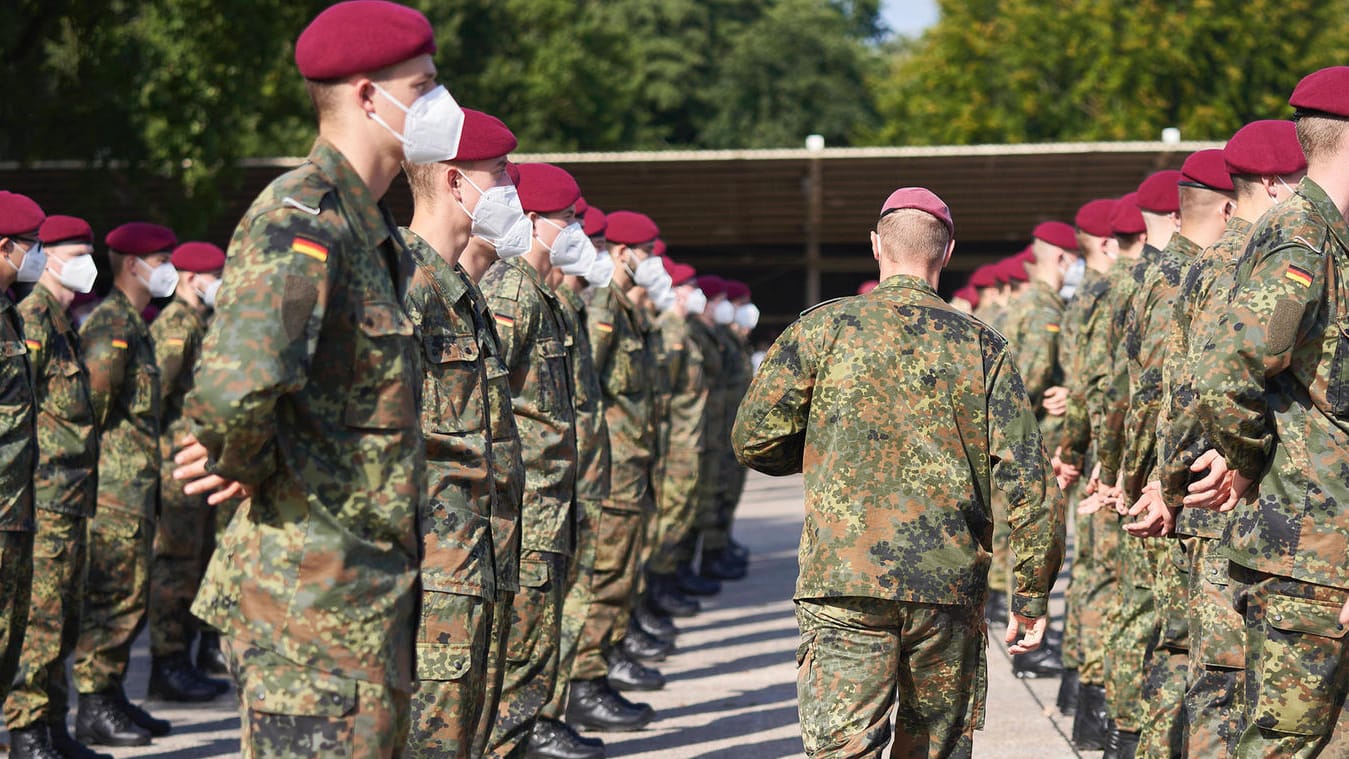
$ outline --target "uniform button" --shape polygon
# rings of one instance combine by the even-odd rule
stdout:
[[[1282,616],[1278,614],[1275,614],[1272,618],[1276,621],[1282,621]]]
[[[265,691],[261,688],[259,688],[256,698],[258,700],[265,700]]]
[[[340,694],[332,694],[330,697],[334,704],[340,703],[342,699]]]

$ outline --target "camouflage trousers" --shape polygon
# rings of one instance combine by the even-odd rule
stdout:
[[[564,718],[569,686],[578,651],[581,634],[588,618],[592,599],[597,540],[596,529],[602,517],[602,504],[599,500],[588,499],[578,501],[577,540],[572,559],[568,564],[568,589],[563,603],[560,627],[559,658],[556,681],[550,699],[540,712],[541,716],[560,721]]]
[[[1080,683],[1084,684],[1105,685],[1105,659],[1110,630],[1109,620],[1113,618],[1119,594],[1118,557],[1122,532],[1115,525],[1114,513],[1103,509],[1089,516],[1085,522],[1089,540],[1087,562],[1089,566],[1082,588],[1074,595],[1080,659],[1078,665]],[[1077,583],[1075,574],[1073,582]]]
[[[694,529],[703,540],[705,547],[711,548],[707,543],[708,535],[717,529],[719,501],[719,492],[722,486],[722,480],[720,473],[724,456],[720,448],[710,445],[699,456],[699,470],[698,483],[694,491]],[[680,562],[692,560],[697,541],[692,541],[680,547]]]
[[[18,670],[28,622],[33,571],[34,533],[26,531],[7,531],[0,531],[0,698],[7,698],[12,683]]]
[[[1190,635],[1189,668],[1185,706],[1188,723],[1188,753],[1192,757],[1229,756],[1234,753],[1241,728],[1245,659],[1245,633],[1243,620],[1233,607],[1228,575],[1228,560],[1214,550],[1220,542],[1216,539],[1196,538],[1190,554],[1189,593],[1189,621]]]
[[[682,560],[681,545],[693,530],[698,513],[699,466],[696,458],[684,461],[667,458],[661,477],[662,482],[657,500],[658,514],[651,536],[651,549],[647,567],[652,574],[665,575],[675,573]]]
[[[1084,628],[1082,615],[1085,610],[1085,595],[1088,590],[1094,566],[1092,561],[1093,547],[1093,515],[1077,514],[1075,506],[1082,496],[1081,488],[1075,484],[1066,494],[1073,520],[1073,551],[1069,582],[1065,592],[1065,612],[1063,620],[1063,642],[1061,657],[1066,669],[1080,670],[1084,656]]]
[[[241,756],[247,759],[292,759],[337,756],[353,759],[391,759],[402,755],[409,728],[409,694],[376,683],[346,678],[294,663],[276,653],[225,638],[221,646],[228,656],[237,685],[241,711]]]
[[[643,511],[626,508],[617,509],[607,501],[601,510],[596,536],[594,567],[591,588],[591,601],[589,611],[578,637],[576,657],[570,674],[573,680],[589,680],[607,676],[608,666],[604,654],[608,647],[621,640],[628,626],[639,572],[639,561],[645,518]]]
[[[1157,618],[1155,598],[1150,576],[1150,562],[1144,541],[1129,536],[1121,531],[1118,518],[1113,518],[1106,528],[1119,533],[1119,582],[1113,618],[1108,622],[1109,638],[1105,657],[1107,711],[1122,731],[1141,731],[1146,714],[1143,707],[1142,690],[1150,647],[1157,637]]]
[[[568,557],[555,553],[524,549],[520,561],[520,589],[513,600],[505,656],[505,666],[499,703],[488,743],[488,755],[499,758],[524,756],[532,729],[543,706],[552,698],[558,668],[561,612],[565,595]]]
[[[710,527],[702,531],[703,548],[710,550],[723,550],[729,545],[735,514],[743,494],[747,478],[747,469],[736,462],[732,453],[728,454],[729,458],[723,461],[719,468],[721,481],[717,491],[717,501],[713,516],[713,522]]]
[[[834,759],[879,757],[891,738],[891,711],[895,712],[895,739],[891,758],[970,757],[974,730],[982,728],[986,687],[986,629],[981,605],[958,606],[901,602],[870,598],[842,597],[796,600],[796,614],[802,640],[796,652],[798,704],[804,744],[808,757]]]
[[[149,577],[154,529],[150,521],[129,513],[103,509],[89,523],[89,565],[79,640],[75,652],[74,679],[77,691],[82,694],[96,693],[121,684],[125,677],[133,642],[145,625],[149,591]]]
[[[69,694],[65,665],[75,648],[79,633],[88,557],[86,518],[39,509],[36,513],[37,529],[33,548],[31,605],[17,676],[4,704],[5,721],[10,731],[44,722],[64,721],[68,710]]]
[[[149,622],[152,654],[156,659],[188,654],[201,625],[189,610],[205,574],[206,561],[214,548],[217,516],[210,507],[170,502],[168,498],[158,520],[150,576]]]
[[[1289,578],[1251,570],[1233,563],[1230,568],[1235,604],[1244,621],[1246,669],[1243,728],[1236,750],[1237,757],[1349,757],[1349,714],[1344,707],[1349,686],[1349,637],[1337,618],[1349,592],[1342,589],[1316,585]]]
[[[487,739],[484,735],[476,754],[474,748],[484,711],[495,715],[499,693],[499,683],[494,694],[488,686],[487,679],[496,603],[473,595],[423,590],[421,597],[421,615],[417,638],[416,659],[418,686],[411,699],[411,722],[406,753],[408,757],[478,757]]]
[[[1154,574],[1154,591],[1157,619],[1157,639],[1151,646],[1142,696],[1147,713],[1139,742],[1139,753],[1144,756],[1184,756],[1188,719],[1184,709],[1188,672],[1189,627],[1188,622],[1189,551],[1195,539],[1153,539],[1148,547]]]

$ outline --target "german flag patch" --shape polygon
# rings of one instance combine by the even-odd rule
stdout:
[[[122,349],[124,350],[128,348],[128,343],[126,340],[118,339],[114,339],[110,342],[114,348]]]
[[[515,319],[513,317],[498,313],[494,313],[493,316],[495,321],[499,324],[505,327],[513,327],[515,323]]]
[[[1061,327],[1059,323],[1055,323],[1051,322],[1046,325],[1046,331],[1052,333],[1058,333],[1061,331]]]
[[[1310,286],[1313,281],[1313,277],[1311,273],[1297,266],[1290,264],[1285,272],[1284,277],[1289,280],[1298,284],[1305,288]]]
[[[613,332],[613,325],[609,323],[601,322],[596,322],[596,328],[600,331],[607,334]]]
[[[41,344],[39,341],[31,339],[25,339],[25,344],[28,350],[37,352],[41,350]]]
[[[326,262],[328,255],[328,248],[310,240],[297,236],[292,240],[291,251],[297,253],[310,257],[320,262]]]
[[[164,341],[168,345],[177,347],[181,347],[185,345],[185,340],[182,338],[169,338]]]

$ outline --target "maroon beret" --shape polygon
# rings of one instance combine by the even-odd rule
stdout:
[[[1116,201],[1112,199],[1096,199],[1088,202],[1081,207],[1075,216],[1075,223],[1077,228],[1090,235],[1097,237],[1109,237],[1113,234],[1110,225],[1110,219],[1115,207]]]
[[[583,232],[588,237],[595,237],[605,234],[607,227],[607,220],[603,211],[596,207],[591,206],[586,209],[583,219]]]
[[[1335,66],[1322,69],[1306,76],[1298,83],[1289,99],[1289,104],[1298,110],[1295,117],[1325,115],[1344,118],[1349,118],[1349,66]]]
[[[667,245],[662,239],[658,238],[655,242],[653,248],[653,255],[660,257],[665,255],[667,250]]]
[[[1136,202],[1141,210],[1159,214],[1176,213],[1179,209],[1179,193],[1178,184],[1182,177],[1181,172],[1177,170],[1163,170],[1150,175],[1138,186]]]
[[[1025,268],[1025,260],[1018,255],[1001,260],[998,265],[1001,272],[1004,276],[1004,281],[1011,282],[1029,282],[1029,276]]]
[[[950,234],[954,237],[954,225],[948,205],[935,194],[925,188],[917,187],[906,187],[895,190],[886,200],[881,209],[881,217],[894,210],[907,209],[914,209],[922,211],[934,216],[946,226]]]
[[[36,233],[47,216],[37,203],[25,195],[6,191],[0,191],[0,236],[15,236]]]
[[[744,283],[736,280],[725,280],[726,295],[729,300],[733,301],[750,298],[751,294],[750,288]]]
[[[1182,167],[1182,179],[1180,183],[1187,186],[1196,186],[1206,189],[1230,192],[1234,187],[1221,149],[1208,149],[1195,152],[1186,159]]]
[[[452,161],[479,161],[499,158],[508,154],[515,150],[518,144],[516,137],[502,121],[496,117],[474,109],[462,109],[465,116],[457,152]]]
[[[1282,176],[1297,173],[1307,168],[1307,160],[1297,139],[1295,122],[1284,120],[1258,120],[1243,126],[1230,138],[1222,151],[1230,175],[1266,176]]]
[[[508,176],[511,180],[513,185],[518,186],[519,185],[521,176],[519,166],[518,164],[507,161],[506,170]]]
[[[679,286],[692,283],[696,275],[696,270],[691,266],[676,262],[671,257],[662,257],[662,263],[666,272],[671,278],[673,286]]]
[[[223,269],[225,262],[225,254],[223,250],[212,243],[195,241],[181,244],[174,251],[171,258],[172,266],[181,271],[203,273],[217,272]]]
[[[967,285],[957,290],[953,293],[953,297],[962,299],[970,303],[972,308],[977,308],[980,301],[977,291],[972,285]]]
[[[545,214],[562,211],[572,206],[580,195],[579,187],[571,175],[559,167],[544,163],[519,164],[520,175],[517,185],[521,205],[525,211]]]
[[[1034,238],[1066,250],[1076,250],[1078,246],[1075,230],[1072,226],[1060,221],[1047,221],[1041,223],[1034,228],[1033,233]]]
[[[121,225],[108,232],[104,240],[107,246],[114,251],[124,254],[142,256],[170,250],[177,245],[177,239],[173,231],[167,227],[157,224],[142,222],[129,222]]]
[[[986,265],[976,268],[970,275],[968,281],[968,285],[972,287],[978,288],[997,287],[998,281],[995,275],[993,265]]]
[[[857,288],[857,295],[865,295],[875,289],[879,286],[879,280],[866,280]]]
[[[333,5],[322,12],[301,32],[295,46],[295,61],[303,78],[319,81],[339,79],[356,74],[373,72],[418,56],[435,54],[436,48],[432,26],[423,14],[411,8],[384,0],[350,0]]]
[[[92,229],[88,222],[81,218],[64,215],[53,215],[47,217],[40,227],[39,238],[44,244],[55,244],[65,242],[83,242],[92,244],[94,240]]]
[[[724,280],[715,275],[703,275],[696,278],[696,282],[698,287],[705,295],[710,300],[726,294],[726,284]]]
[[[1126,235],[1141,234],[1147,231],[1143,216],[1137,204],[1137,192],[1127,194],[1116,201],[1110,220],[1111,234],[1120,235]]]
[[[636,246],[651,242],[660,236],[659,227],[645,214],[629,211],[616,211],[607,215],[608,226],[606,232],[606,240],[622,245]]]
[[[590,207],[583,195],[577,199],[575,206],[575,212],[578,218],[583,218]]]

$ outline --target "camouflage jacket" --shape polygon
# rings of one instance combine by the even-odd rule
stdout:
[[[968,605],[982,602],[986,592],[993,526],[990,504],[995,489],[1007,495],[1011,548],[1016,557],[1014,612],[1034,617],[1046,614],[1049,591],[1062,561],[1065,537],[1064,499],[1056,484],[1029,401],[1003,337],[946,304],[926,282],[911,276],[892,276],[867,295],[830,302],[807,312],[784,332],[769,351],[735,419],[733,448],[744,464],[773,476],[805,471],[806,501],[796,598],[861,596],[913,602]]]
[[[720,492],[729,497],[738,498],[744,473],[731,445],[731,429],[739,407],[748,391],[754,372],[747,343],[727,325],[716,325],[714,331],[722,350],[722,371],[721,375],[724,413],[722,426],[717,432],[723,439],[718,449],[722,452],[722,461],[719,467],[717,486]]]
[[[644,323],[627,297],[612,284],[593,292],[590,303],[590,335],[596,370],[599,374],[611,449],[611,491],[607,506],[616,511],[641,512],[651,496],[651,481],[655,442],[653,421],[655,363],[645,341]]]
[[[151,333],[139,312],[119,289],[113,288],[82,325],[80,332],[89,379],[96,426],[100,430],[98,492],[98,508],[129,513],[151,521],[157,516],[161,466],[160,423],[162,412],[160,378]]]
[[[1198,414],[1205,430],[1232,468],[1257,481],[1247,499],[1232,512],[1227,537],[1229,559],[1248,568],[1335,588],[1349,588],[1349,421],[1349,225],[1325,192],[1311,179],[1303,179],[1295,194],[1260,219],[1241,263],[1251,274],[1239,283],[1225,315],[1196,337],[1193,365]]]
[[[1060,339],[1060,353],[1064,371],[1064,383],[1069,390],[1068,409],[1063,419],[1055,447],[1059,449],[1062,460],[1073,466],[1082,466],[1091,447],[1093,423],[1092,411],[1103,407],[1096,378],[1091,366],[1086,363],[1103,323],[1100,315],[1103,309],[1098,308],[1104,300],[1111,283],[1110,279],[1093,269],[1088,268],[1074,298],[1066,307]]]
[[[1101,425],[1095,436],[1101,468],[1100,481],[1109,485],[1117,480],[1125,449],[1126,419],[1130,403],[1128,358],[1125,343],[1125,332],[1133,307],[1133,299],[1162,258],[1162,251],[1146,244],[1140,257],[1133,261],[1120,259],[1105,303],[1107,319],[1102,337],[1091,360],[1093,365],[1102,367],[1103,372],[1098,381],[1100,398],[1105,404],[1101,412]]]
[[[484,300],[462,269],[450,265],[427,243],[408,228],[399,230],[417,265],[402,303],[419,332],[424,373],[421,395],[421,425],[426,444],[428,496],[419,519],[422,536],[422,583],[424,590],[497,598],[499,593],[517,591],[519,497],[523,490],[524,472],[501,346]],[[497,480],[513,473],[519,483],[499,492]]]
[[[37,404],[34,388],[34,370],[29,355],[32,345],[26,342],[19,314],[5,292],[0,291],[0,531],[17,532],[32,532],[36,529],[34,513],[34,475],[38,463]]]
[[[494,263],[481,282],[502,343],[502,358],[507,370],[525,470],[525,494],[522,507],[522,543],[523,549],[568,554],[572,551],[577,463],[574,396],[566,344],[567,334],[557,297],[543,282],[538,272],[522,258]]]
[[[723,378],[724,368],[721,345],[712,329],[698,318],[689,319],[689,337],[699,345],[703,355],[703,375],[709,391],[705,409],[703,444],[704,455],[700,456],[699,501],[713,497],[720,482],[720,472],[726,452],[730,450],[730,428],[735,409],[725,407],[727,395]]]
[[[80,517],[92,517],[96,512],[99,456],[99,437],[95,424],[88,372],[84,365],[80,339],[65,309],[45,285],[39,283],[18,307],[35,379],[38,459],[34,485],[35,506],[40,509]]]
[[[662,343],[662,366],[671,393],[661,431],[666,456],[695,464],[705,448],[707,406],[710,392],[704,372],[704,359],[703,348],[692,335],[690,322],[694,319],[671,310],[665,313],[657,321]]]
[[[206,329],[206,320],[195,308],[176,297],[159,315],[150,326],[160,378],[162,412],[160,417],[161,487],[160,496],[163,507],[203,507],[207,505],[205,497],[184,495],[181,484],[172,478],[175,467],[174,457],[177,441],[189,431],[189,424],[182,414],[184,400],[192,387],[195,368],[200,357],[201,345]]]
[[[1054,289],[1044,282],[1036,280],[1020,303],[1020,309],[1009,324],[1005,335],[1011,347],[1028,394],[1039,417],[1043,419],[1043,397],[1048,389],[1062,382],[1063,372],[1061,367],[1059,347],[1065,304]]]
[[[576,493],[579,501],[602,502],[609,497],[610,465],[610,444],[599,378],[595,368],[593,351],[590,341],[589,308],[582,298],[564,284],[558,288],[557,294],[563,317],[567,326],[576,413],[577,463]]]
[[[343,155],[321,137],[302,166],[275,179],[255,200],[234,232],[214,317],[204,342],[201,363],[184,411],[210,455],[209,470],[253,486],[255,493],[230,523],[213,556],[192,612],[239,640],[321,671],[410,691],[412,684],[414,609],[419,560],[417,519],[425,488],[425,449],[418,423],[421,364],[414,326],[399,304],[414,266],[392,219]]]

